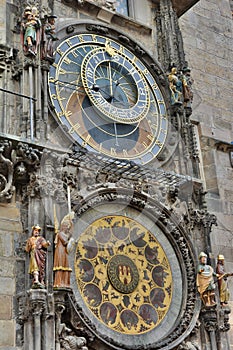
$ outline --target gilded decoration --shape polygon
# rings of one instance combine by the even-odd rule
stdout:
[[[173,286],[171,270],[166,254],[157,239],[145,227],[129,217],[110,215],[99,219],[92,223],[83,233],[79,239],[76,252],[75,271],[77,284],[84,301],[96,318],[113,330],[119,332],[127,334],[135,334],[146,333],[158,326],[168,312],[172,297]]]

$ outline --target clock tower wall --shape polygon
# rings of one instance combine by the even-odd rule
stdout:
[[[3,43],[0,49],[0,103],[2,114],[0,125],[0,212],[3,270],[1,280],[4,285],[0,294],[0,300],[10,302],[0,314],[0,321],[3,326],[9,325],[7,336],[0,336],[0,349],[37,350],[49,349],[60,350],[76,348],[83,350],[143,350],[199,350],[205,347],[211,350],[230,350],[228,335],[230,307],[220,300],[220,284],[214,281],[216,288],[207,299],[201,297],[196,280],[199,252],[208,253],[208,263],[215,269],[217,255],[223,251],[226,259],[226,269],[231,270],[230,224],[231,204],[229,151],[231,152],[229,99],[230,73],[224,57],[212,52],[219,42],[224,53],[230,52],[221,34],[215,39],[216,26],[202,18],[203,14],[212,19],[218,13],[216,21],[219,29],[223,18],[227,18],[226,28],[230,31],[230,16],[222,14],[219,5],[208,6],[208,2],[167,0],[123,1],[61,0],[36,3],[20,1],[6,2],[2,8],[4,14],[0,27]],[[31,270],[31,255],[25,250],[26,242],[32,238],[34,225],[41,232],[43,245],[43,274]],[[6,29],[6,18],[10,18],[11,31]],[[197,28],[198,36],[193,36],[193,28]],[[219,76],[220,72],[224,75],[225,84]],[[204,27],[205,33],[198,32]]]

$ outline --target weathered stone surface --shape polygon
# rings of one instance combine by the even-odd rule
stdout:
[[[4,295],[0,295],[0,302],[1,306],[0,311],[0,319],[3,320],[11,320],[12,318],[12,297]]]
[[[13,278],[7,277],[0,277],[1,294],[4,295],[14,295],[15,291],[15,280]]]
[[[9,321],[5,320],[0,320],[0,327],[1,331],[0,342],[0,350],[1,348],[5,350],[7,349],[10,349],[10,346],[14,346],[15,342],[15,324],[13,320]]]
[[[14,260],[8,258],[8,259],[1,258],[0,272],[0,276],[3,277],[14,277]]]
[[[13,256],[13,235],[9,233],[7,235],[5,231],[0,231],[0,256],[3,257],[8,257]],[[0,219],[0,224],[2,225],[3,223]],[[4,222],[7,227],[7,223],[5,220]]]

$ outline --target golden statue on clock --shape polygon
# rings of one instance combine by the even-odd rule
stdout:
[[[75,272],[78,289],[85,303],[93,315],[106,326],[117,332],[134,335],[146,333],[158,326],[167,314],[172,300],[173,286],[171,269],[166,255],[157,239],[146,228],[136,221],[128,217],[119,215],[109,215],[94,221],[82,234],[78,241],[75,262]]]
[[[132,160],[139,164],[146,164],[155,158],[161,151],[165,142],[168,129],[168,124],[166,107],[162,93],[149,69],[139,58],[123,45],[112,39],[100,35],[82,33],[64,40],[57,48],[54,63],[51,67],[49,75],[49,88],[51,101],[59,121],[68,128],[68,132],[76,142],[90,150],[101,153],[114,158]]]

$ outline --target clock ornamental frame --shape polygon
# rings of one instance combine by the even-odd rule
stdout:
[[[91,24],[76,24],[71,35],[65,37],[58,42],[54,55],[54,62],[50,69],[48,81],[51,112],[58,123],[62,125],[68,137],[77,144],[91,152],[122,160],[132,161],[139,165],[143,165],[149,163],[159,156],[165,145],[170,126],[168,118],[169,92],[165,83],[161,84],[163,77],[163,72],[159,65],[145,50],[141,48],[131,39],[112,29],[101,27]]]

